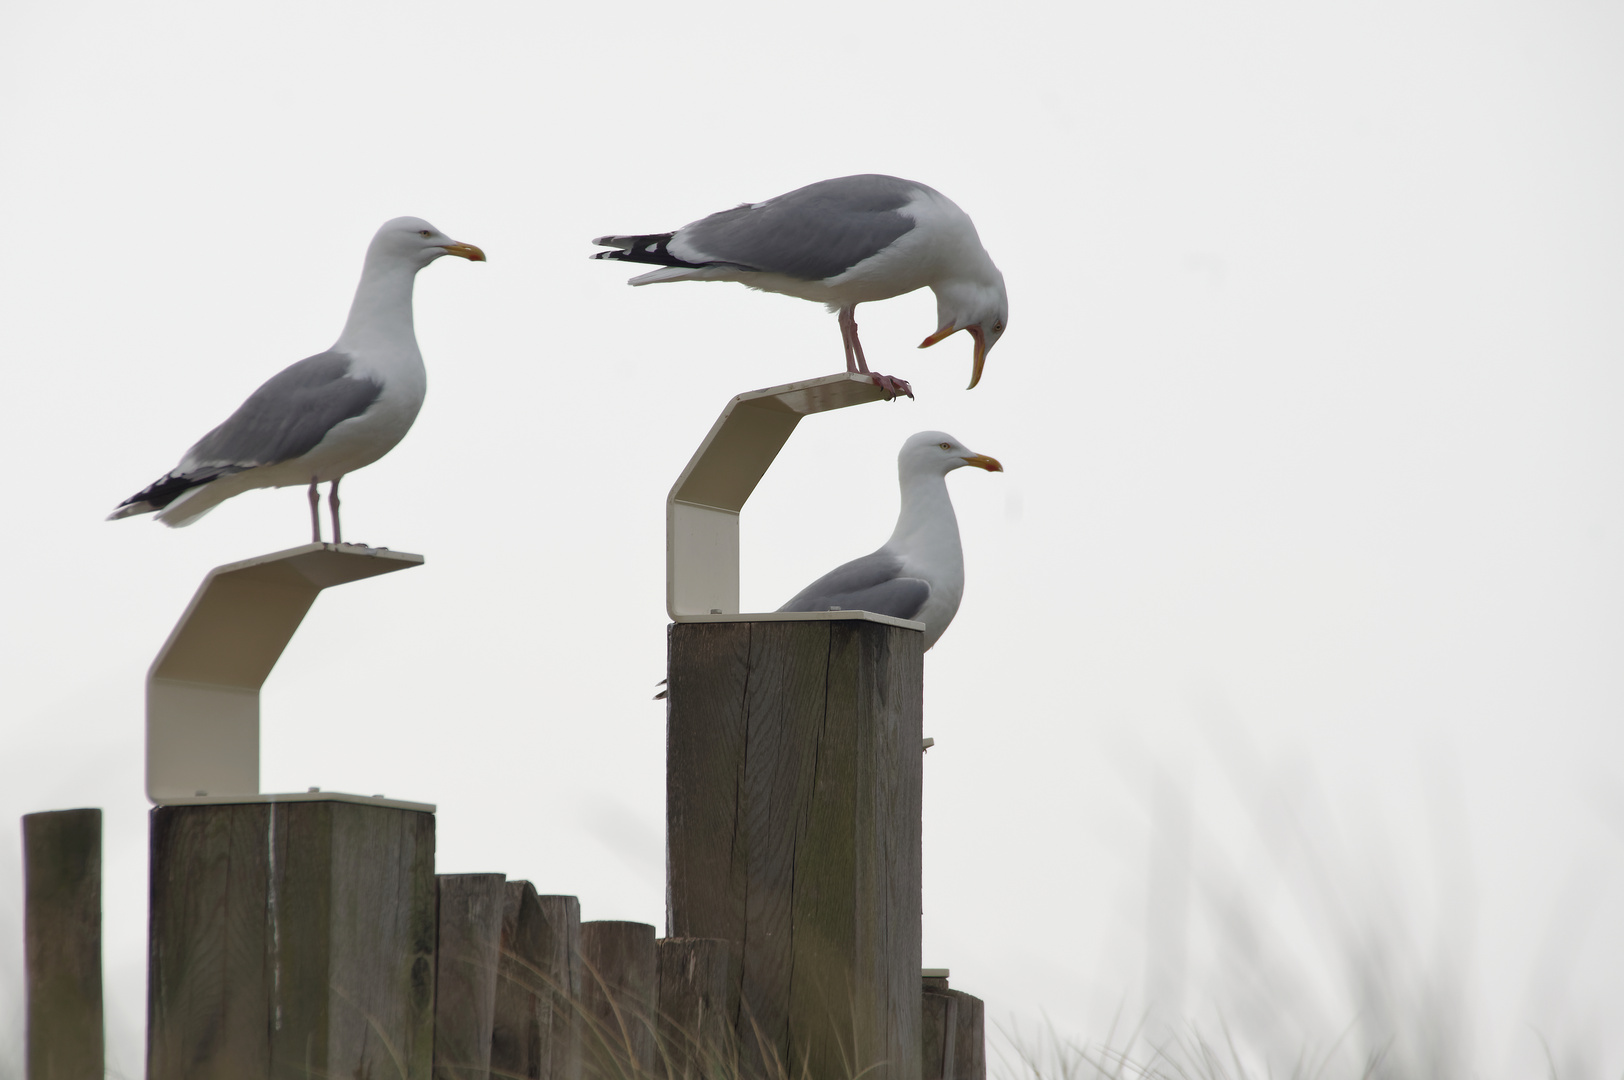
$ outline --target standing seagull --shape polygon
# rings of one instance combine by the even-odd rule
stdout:
[[[766,201],[716,213],[669,233],[599,237],[593,243],[619,250],[597,252],[594,257],[662,266],[628,281],[633,285],[682,280],[738,281],[752,288],[824,303],[831,312],[838,311],[848,371],[870,374],[888,397],[913,392],[905,380],[870,372],[859,341],[854,313],[858,303],[891,298],[927,286],[937,294],[938,328],[918,346],[927,348],[959,330],[968,330],[975,342],[971,389],[979,382],[986,354],[1004,332],[1009,313],[1004,278],[983,248],[971,219],[955,204],[929,186],[885,175],[865,174],[820,181]]]
[[[227,498],[250,489],[308,484],[313,541],[321,542],[317,484],[328,481],[334,543],[341,543],[338,485],[344,475],[378,460],[400,442],[415,420],[426,394],[426,373],[414,333],[412,301],[416,273],[447,253],[478,262],[486,259],[479,247],[452,241],[421,218],[403,217],[387,221],[372,238],[345,328],[332,348],[289,366],[263,384],[230,417],[191,447],[172,471],[118,506],[108,520],[157,511],[157,519],[176,528],[190,523]]]
[[[820,577],[778,610],[789,611],[862,610],[925,623],[924,649],[930,649],[940,638],[958,611],[964,588],[964,567],[958,525],[945,482],[946,473],[969,464],[993,472],[1004,471],[996,459],[969,451],[951,436],[939,431],[923,431],[908,438],[898,456],[902,508],[891,539],[874,552],[845,564]]]

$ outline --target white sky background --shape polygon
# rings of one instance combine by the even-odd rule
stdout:
[[[1624,8],[1596,2],[1305,4],[925,5],[49,4],[0,6],[0,193],[7,257],[0,266],[7,577],[0,621],[0,817],[89,804],[106,809],[106,968],[112,1069],[139,1076],[144,1003],[146,808],[140,781],[144,670],[207,569],[307,539],[304,492],[249,493],[187,529],[101,520],[283,365],[328,346],[340,330],[367,240],[386,217],[413,213],[488,251],[488,265],[444,259],[418,277],[417,317],[431,394],[410,438],[344,487],[348,536],[427,555],[427,567],[323,596],[265,691],[264,789],[375,792],[438,803],[441,872],[499,871],[581,897],[584,916],[663,923],[663,708],[647,700],[664,669],[663,496],[731,394],[841,368],[835,320],[813,305],[720,284],[627,289],[625,267],[588,263],[592,235],[664,228],[824,177],[879,170],[929,182],[967,209],[1009,282],[1013,323],[972,394],[968,339],[913,350],[936,325],[928,292],[859,310],[869,357],[913,381],[919,398],[806,421],[745,512],[744,606],[771,610],[817,573],[879,544],[895,515],[894,451],[913,430],[944,428],[1009,471],[953,475],[970,581],[959,619],[926,662],[925,963],[946,966],[1000,1023],[1099,1040],[1115,1014],[1231,1032],[1278,1071],[1355,1023],[1347,1062],[1397,1029],[1391,1057],[1417,1074],[1532,1075],[1548,1039],[1564,1079],[1624,1070],[1624,558],[1624,372]],[[0,829],[0,1074],[21,1072],[21,855],[16,826]]]

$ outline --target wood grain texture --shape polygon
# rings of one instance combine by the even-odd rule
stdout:
[[[439,912],[435,993],[433,1073],[435,1080],[486,1080],[490,1077],[506,891],[505,875],[497,874],[438,875]]]
[[[956,1001],[957,1007],[954,1029],[953,1073],[949,1080],[986,1080],[987,1074],[984,1001],[958,990],[948,990],[947,994]]]
[[[490,1070],[493,1076],[542,1080],[581,1080],[580,1011],[579,902],[573,896],[539,896],[528,881],[509,881],[505,887],[499,971],[495,1003]]]
[[[153,811],[150,923],[148,1077],[165,1078],[354,1076],[428,1080],[432,1053],[436,889],[433,876],[434,819],[432,814],[338,802],[161,807]]]
[[[737,826],[737,792],[743,787],[751,625],[742,623],[674,624],[668,629],[667,858],[668,878],[667,936],[743,941],[746,859],[736,859],[731,840]]]
[[[657,941],[657,1033],[661,1051],[658,1072],[672,1080],[697,1080],[717,1074],[717,1066],[729,1059],[734,1021],[738,1013],[741,953],[734,942],[711,939],[667,938]]]
[[[954,1080],[956,1075],[954,1059],[957,1046],[958,1001],[947,992],[937,992],[927,987],[922,996],[922,1072],[924,1080]]]
[[[816,1076],[850,1075],[873,1066],[877,1077],[916,1080],[920,1077],[920,868],[922,635],[915,631],[860,621],[675,624],[669,634],[668,760],[669,927],[673,936],[716,938],[741,942],[740,1043],[749,1051],[758,1027],[779,1059],[798,1070],[804,1060]]]
[[[584,1019],[584,1071],[589,1080],[629,1075],[651,1076],[656,1054],[655,1031],[657,972],[654,926],[646,924],[607,920],[582,922],[580,932],[580,952],[583,970],[580,1004]]]
[[[528,881],[509,881],[505,885],[491,1047],[490,1068],[493,1075],[521,1080],[542,1080],[548,1075],[547,1040],[553,996],[544,980],[544,923],[536,891]]]
[[[579,901],[576,897],[565,895],[541,895],[536,899],[545,927],[542,946],[546,977],[553,990],[547,1033],[550,1080],[581,1080],[583,1073],[583,1019],[580,1001],[583,990],[583,971],[581,961],[581,926]]]
[[[105,1070],[101,937],[102,811],[95,808],[27,814],[22,818],[25,904],[24,923],[27,1006],[27,1080],[100,1080]]]
[[[961,991],[949,989],[947,978],[925,978],[923,982],[922,1013],[923,1080],[986,1080],[986,1066],[983,1001]]]

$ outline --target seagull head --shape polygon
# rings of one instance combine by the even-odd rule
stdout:
[[[409,216],[392,219],[379,228],[368,249],[368,260],[379,258],[405,261],[420,269],[444,255],[453,255],[473,261],[485,261],[485,254],[474,245],[454,241],[425,220]]]
[[[949,472],[967,465],[974,466],[992,472],[1004,471],[1002,465],[994,458],[973,452],[949,434],[939,431],[923,431],[913,435],[904,444],[898,456],[899,472],[905,477],[912,474],[944,476]]]
[[[960,330],[967,330],[975,342],[972,377],[969,387],[974,388],[980,380],[986,355],[1003,334],[1008,320],[1007,292],[1001,272],[989,265],[991,277],[982,281],[959,281],[943,283],[934,287],[938,303],[939,328],[919,345],[920,349],[931,346]]]

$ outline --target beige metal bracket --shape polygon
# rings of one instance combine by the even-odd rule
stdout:
[[[672,488],[667,501],[667,612],[676,621],[701,621],[710,614],[735,615],[739,612],[739,513],[803,416],[884,399],[884,395],[867,375],[844,373],[740,394],[728,403]]]
[[[157,805],[330,800],[349,801],[433,812],[433,805],[315,790],[290,794],[264,794],[259,791],[259,690],[322,589],[421,565],[423,556],[361,546],[314,543],[214,568],[205,578],[148,671],[146,721],[146,781],[148,798]]]

